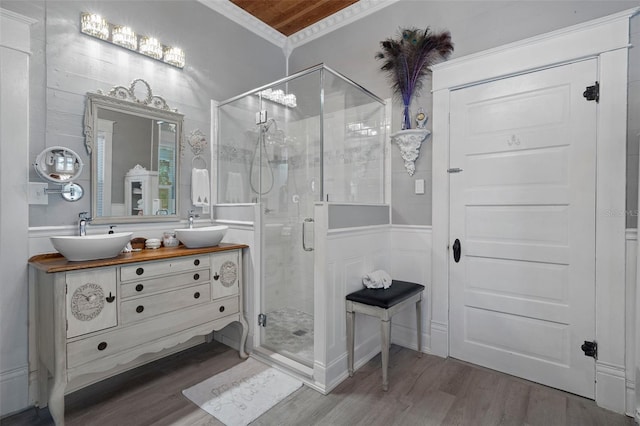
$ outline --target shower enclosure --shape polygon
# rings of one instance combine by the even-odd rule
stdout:
[[[323,65],[319,65],[255,90],[218,104],[218,158],[217,191],[218,204],[257,203],[260,213],[255,222],[260,239],[259,287],[260,308],[252,328],[260,336],[256,350],[279,355],[298,365],[312,368],[314,361],[314,288],[322,283],[314,283],[314,207],[319,203],[354,203],[375,204],[384,203],[385,141],[385,110],[383,101],[347,78]]]

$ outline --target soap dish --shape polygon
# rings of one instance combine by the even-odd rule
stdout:
[[[160,247],[161,245],[161,241],[158,239],[153,238],[151,239],[147,239],[145,243],[145,248],[150,249],[156,249]]]

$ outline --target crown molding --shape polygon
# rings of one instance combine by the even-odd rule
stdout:
[[[287,37],[245,11],[228,0],[197,0],[202,4],[219,13],[277,46],[288,56],[293,49],[351,23],[401,0],[361,0],[310,26]]]
[[[262,37],[278,47],[283,48],[287,41],[287,37],[245,11],[228,0],[197,0],[202,4],[219,13],[247,29]]]
[[[359,1],[327,17],[322,20],[295,33],[288,37],[292,50],[297,47],[365,17],[375,12],[400,1],[401,0],[359,0]]]

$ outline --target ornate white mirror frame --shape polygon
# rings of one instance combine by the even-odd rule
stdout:
[[[92,217],[94,223],[125,223],[173,221],[178,220],[180,211],[179,200],[180,151],[183,144],[183,127],[184,115],[170,108],[167,103],[162,97],[154,95],[150,86],[144,79],[134,79],[129,87],[115,86],[107,94],[100,90],[95,93],[87,93],[87,100],[85,109],[84,122],[85,146],[88,154],[92,156],[91,165],[91,181]],[[99,167],[96,149],[98,140],[99,124],[98,111],[108,111],[112,113],[126,114],[136,118],[149,119],[152,123],[160,125],[165,123],[171,127],[171,133],[175,132],[175,143],[173,147],[175,162],[170,184],[172,195],[170,199],[175,204],[169,209],[159,207],[156,212],[148,213],[148,209],[141,215],[131,214],[131,205],[127,214],[100,213],[104,210],[98,207],[105,204],[98,199],[101,193],[98,183],[98,171]],[[139,168],[138,164],[131,164],[131,169],[135,168]],[[158,179],[155,169],[152,173]],[[127,174],[119,173],[124,178]],[[135,137],[131,142],[136,143]],[[128,208],[123,207],[126,213]],[[112,186],[112,180],[108,183]]]

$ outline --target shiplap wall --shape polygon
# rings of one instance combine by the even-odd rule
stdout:
[[[210,142],[210,99],[221,100],[282,77],[285,71],[282,50],[195,1],[129,2],[125,9],[113,2],[96,2],[89,6],[81,2],[46,1],[43,12],[46,17],[45,36],[40,50],[34,53],[32,60],[37,73],[44,67],[44,81],[31,81],[36,88],[33,99],[32,124],[44,128],[29,142],[30,157],[34,157],[45,147],[56,145],[67,146],[80,154],[86,166],[78,182],[86,191],[83,199],[71,205],[56,196],[49,196],[49,205],[30,205],[30,226],[48,226],[74,223],[79,211],[90,211],[90,159],[84,147],[83,120],[86,93],[100,89],[105,91],[116,85],[128,86],[134,79],[141,78],[150,83],[153,93],[166,99],[169,105],[185,115],[184,135],[199,128]],[[91,12],[99,13],[111,22],[128,24],[141,34],[155,35],[165,44],[180,46],[185,50],[187,65],[181,70],[79,33],[79,16],[88,6]],[[180,175],[180,215],[184,216],[190,208],[190,167],[182,167]],[[187,146],[180,160],[189,165],[193,155]],[[37,181],[35,173],[31,172],[30,180]],[[204,158],[211,158],[208,150]]]

